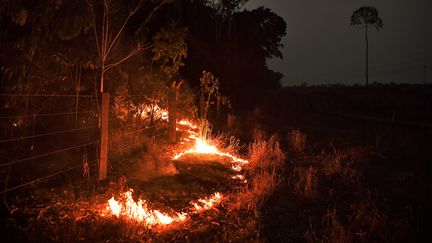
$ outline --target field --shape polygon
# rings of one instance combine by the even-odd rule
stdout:
[[[146,138],[150,139],[131,150],[112,153],[108,180],[100,183],[95,178],[96,167],[92,153],[85,157],[72,155],[66,158],[51,158],[54,167],[77,158],[81,161],[88,161],[88,171],[77,169],[4,194],[1,212],[1,229],[2,241],[10,242],[27,241],[83,242],[195,241],[332,242],[429,242],[432,237],[429,232],[429,220],[432,216],[432,154],[430,138],[432,131],[432,88],[428,86],[378,85],[369,88],[336,86],[287,88],[270,93],[263,104],[250,111],[243,111],[231,117],[227,125],[215,126],[209,144],[234,157],[217,155],[213,152],[188,154],[173,160],[173,155],[193,147],[188,128],[179,126],[178,143],[170,144],[163,135],[155,139],[146,133],[137,137],[127,136],[129,145]],[[132,196],[133,203],[143,198],[153,216],[156,209],[176,219],[171,223],[150,223],[124,214],[117,216],[107,212],[108,201],[111,197],[121,202],[130,188],[134,190]],[[37,160],[24,166],[2,171],[10,185],[24,181],[26,173],[40,174]],[[86,133],[72,138],[79,144],[96,139],[96,134]],[[233,169],[235,157],[249,161],[241,165],[241,173]],[[2,147],[4,158],[13,157],[6,147]],[[175,216],[178,211],[188,213],[185,220]],[[164,133],[166,128],[161,126],[151,134]],[[84,135],[89,139],[78,142]],[[50,141],[45,141],[46,147],[51,146]],[[217,191],[222,197],[214,197]]]

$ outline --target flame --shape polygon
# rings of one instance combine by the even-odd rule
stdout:
[[[177,122],[179,124],[184,126],[188,126],[191,129],[197,129],[198,127],[190,121],[185,119],[181,119],[181,120]]]
[[[153,105],[153,109],[151,105],[142,105],[142,111],[140,118],[143,119],[147,119],[150,117],[150,113],[153,112],[155,113],[153,115],[155,119],[160,119],[164,121],[168,121],[168,111],[165,109],[164,109],[157,105]],[[133,116],[135,117],[138,115],[136,114]]]
[[[197,137],[192,134],[188,137],[195,140],[195,144],[194,147],[187,150],[183,152],[176,154],[172,159],[177,160],[183,156],[187,154],[201,154],[216,155],[231,158],[232,162],[237,163],[246,164],[249,162],[248,161],[235,156],[229,153],[220,151],[215,145],[210,144],[205,140]]]
[[[215,193],[209,197],[208,198],[200,199],[196,200],[199,202],[191,202],[195,210],[199,212],[199,211],[211,209],[216,204],[220,202],[222,198],[222,194],[218,192]]]
[[[191,201],[192,208],[189,208],[187,213],[183,212],[179,212],[170,214],[162,213],[161,211],[149,209],[147,202],[140,198],[136,203],[132,196],[133,190],[131,189],[120,195],[118,201],[113,197],[108,200],[108,204],[105,211],[102,215],[110,215],[127,218],[139,222],[143,222],[146,226],[150,227],[158,225],[168,225],[177,222],[181,222],[187,220],[191,214],[198,213],[212,208],[221,202],[223,197],[221,193],[217,192],[207,197],[198,199],[195,201]],[[238,172],[242,170],[242,166],[248,163],[248,160],[240,158],[230,153],[221,151],[219,148],[210,141],[199,137],[196,131],[198,127],[190,121],[182,119],[177,123],[187,128],[186,131],[189,134],[187,138],[182,139],[181,144],[194,142],[193,147],[174,155],[173,160],[178,160],[183,156],[189,154],[215,155],[230,158],[232,164],[231,169]],[[230,178],[240,180],[245,183],[247,183],[247,181],[243,175],[237,174]]]
[[[178,160],[183,156],[189,154],[200,154],[215,155],[230,158],[232,163],[231,168],[234,171],[239,172],[242,170],[242,166],[248,163],[248,160],[243,159],[236,156],[232,154],[227,152],[223,152],[214,145],[209,140],[203,139],[199,137],[198,132],[194,131],[198,128],[194,123],[188,120],[182,119],[177,123],[190,128],[186,131],[189,135],[188,137],[184,138],[179,143],[183,145],[186,142],[194,141],[195,142],[192,148],[190,148],[183,152],[177,153],[173,156],[173,160]],[[247,181],[243,177],[242,181]],[[231,179],[240,179],[236,177]]]
[[[231,179],[234,179],[242,181],[243,183],[247,183],[247,180],[246,180],[244,175],[239,174],[235,174],[237,175],[231,176]]]
[[[109,206],[111,210],[111,213],[116,216],[119,217],[120,215],[121,210],[121,206],[118,202],[118,201],[115,200],[113,196],[109,201],[108,199]]]
[[[149,209],[146,200],[139,199],[136,203],[132,197],[133,189],[129,189],[129,190],[121,194],[118,201],[112,197],[108,202],[106,210],[108,213],[117,217],[124,217],[129,219],[133,219],[139,222],[143,222],[149,227],[157,225],[167,225],[177,221],[183,221],[187,219],[187,214],[183,213],[178,213],[174,216],[170,216],[157,210],[153,210]]]
[[[122,217],[144,223],[148,227],[152,227],[158,225],[168,225],[177,222],[182,222],[188,219],[190,214],[200,212],[211,209],[219,203],[222,199],[222,193],[217,192],[208,197],[197,199],[197,202],[189,202],[193,207],[188,214],[184,212],[176,213],[171,216],[158,210],[150,210],[146,201],[140,198],[137,202],[132,198],[133,189],[129,189],[129,190],[121,194],[119,200],[117,200],[113,197],[109,200],[105,210],[101,214],[102,216],[111,215],[118,217]]]

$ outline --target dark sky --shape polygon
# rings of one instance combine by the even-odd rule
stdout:
[[[356,83],[364,83],[365,61],[365,53],[364,30],[357,27],[350,26],[350,17],[353,11],[362,6],[373,6],[377,8],[384,24],[383,28],[379,31],[371,30],[369,36],[369,82],[422,83],[424,74],[423,65],[427,66],[427,80],[432,84],[432,0],[426,0],[284,0],[250,0],[246,7],[250,9],[263,6],[271,9],[286,20],[287,26],[287,35],[284,39],[283,60],[277,59],[268,60],[268,64],[273,70],[283,73],[284,77],[282,81],[283,85],[296,85],[306,82],[310,84],[337,83],[351,84]]]

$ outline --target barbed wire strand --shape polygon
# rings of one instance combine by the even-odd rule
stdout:
[[[137,133],[141,131],[143,131],[147,130],[151,128],[155,128],[157,126],[149,126],[151,127],[147,127],[140,129],[136,129],[138,130],[127,132],[119,135],[124,136],[131,135]]]
[[[78,96],[75,94],[23,94],[5,93],[0,93],[0,96],[18,97],[70,97],[75,98]],[[84,97],[93,98],[97,96],[93,95],[79,95],[79,97]]]
[[[118,149],[118,151],[123,152],[125,150],[135,146],[143,143],[149,140],[154,139],[154,138],[162,135],[166,133],[167,132],[163,132],[161,133],[148,138],[146,138],[137,142],[138,143],[135,143],[128,145],[121,147],[123,148]]]
[[[62,171],[57,172],[46,176],[41,178],[38,178],[36,179],[23,184],[18,185],[7,189],[0,192],[0,194],[4,194],[4,193],[8,192],[25,187],[31,185],[35,185],[40,183],[48,179],[61,174],[68,172],[77,168],[81,167],[82,166],[81,164],[76,166],[70,167]],[[91,163],[96,162],[96,160],[95,160],[88,162]]]
[[[65,130],[57,131],[48,133],[40,134],[29,136],[22,137],[16,138],[7,139],[3,140],[0,140],[0,144],[3,143],[17,141],[24,140],[28,139],[41,137],[53,135],[65,133],[77,131],[91,129],[98,128],[98,126],[90,126],[92,127],[77,128]]]
[[[73,146],[57,150],[41,154],[25,158],[17,160],[15,160],[1,164],[0,163],[0,167],[11,165],[33,159],[44,157],[69,150],[87,146],[90,145],[99,143],[98,142],[98,140],[75,146]]]
[[[35,114],[27,115],[22,115],[4,116],[0,116],[0,119],[5,119],[18,118],[31,117],[52,116],[59,116],[68,115],[83,114],[92,113],[96,113],[96,111],[81,111],[79,112],[68,112],[50,113]]]

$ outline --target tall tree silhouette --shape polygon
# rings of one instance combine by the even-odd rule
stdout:
[[[368,31],[369,27],[376,28],[374,29],[378,30],[383,27],[383,23],[382,19],[378,16],[378,11],[375,7],[367,6],[363,6],[365,7],[360,7],[358,10],[354,11],[351,17],[351,25],[359,25],[364,27],[365,29],[366,54],[366,88],[368,85],[368,75],[369,77],[368,70]]]

